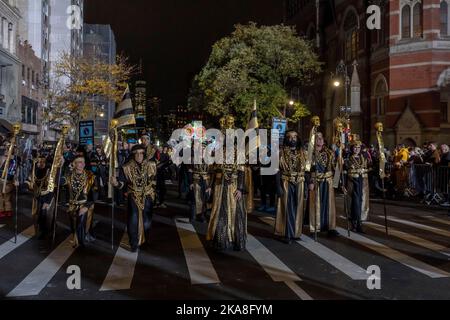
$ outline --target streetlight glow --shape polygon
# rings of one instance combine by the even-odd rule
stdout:
[[[290,102],[289,100],[289,105],[292,106],[294,105],[294,101],[292,99]]]
[[[335,87],[339,87],[340,85],[340,81],[336,80],[333,82],[333,84]]]

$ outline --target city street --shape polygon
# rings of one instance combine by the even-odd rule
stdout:
[[[445,211],[430,211],[389,205],[387,209],[389,220],[389,237],[384,232],[383,206],[379,204],[372,204],[369,223],[365,224],[366,235],[352,234],[348,239],[345,221],[342,217],[342,199],[338,198],[339,231],[341,236],[335,239],[320,234],[316,243],[308,231],[297,244],[287,245],[273,237],[274,216],[254,213],[248,216],[248,247],[244,252],[217,253],[209,248],[205,239],[206,223],[187,223],[187,205],[173,192],[169,192],[168,209],[155,209],[150,242],[137,253],[127,251],[124,220],[126,212],[122,209],[116,211],[117,218],[114,236],[114,251],[110,244],[111,229],[110,208],[104,204],[97,204],[95,214],[95,242],[88,244],[86,248],[73,250],[69,242],[70,235],[66,213],[59,211],[56,243],[53,249],[32,237],[33,229],[30,215],[31,197],[26,195],[20,198],[19,235],[15,244],[13,219],[0,219],[0,296],[12,299],[201,299],[315,299],[450,299],[450,219]],[[381,273],[381,288],[369,290],[366,271],[369,266],[379,266]],[[81,273],[81,289],[68,290],[67,284],[69,276],[67,269],[71,266],[79,266]]]

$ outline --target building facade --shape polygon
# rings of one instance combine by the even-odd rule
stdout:
[[[19,41],[18,48],[18,56],[22,63],[21,68],[21,76],[18,84],[19,88],[21,108],[21,115],[22,131],[36,144],[41,143],[42,115],[42,107],[44,103],[45,95],[45,89],[41,81],[41,73],[43,69],[43,63],[41,59],[37,57],[32,47],[27,41],[23,42]]]
[[[84,24],[83,31],[83,53],[84,57],[92,61],[100,61],[103,63],[114,64],[116,60],[116,44],[115,37],[110,25],[90,24]],[[95,123],[95,143],[97,144],[102,143],[103,138],[107,136],[109,131],[109,124],[114,115],[115,109],[115,102],[99,97],[95,97],[92,102],[95,107],[92,111],[90,117]]]
[[[352,131],[361,135],[363,140],[375,142],[373,126],[378,120],[385,124],[385,145],[391,147],[400,143],[411,145],[420,145],[426,141],[435,140],[441,142],[450,142],[449,99],[450,67],[450,48],[449,3],[444,0],[413,0],[373,1],[351,0],[319,1],[319,7],[314,0],[284,0],[285,13],[284,20],[287,24],[295,25],[299,33],[313,42],[324,64],[324,71],[320,80],[311,88],[302,88],[302,98],[311,109],[322,117],[328,139],[332,134],[332,120],[340,114],[340,107],[345,104],[345,89],[333,87],[332,82],[336,75],[336,67],[342,59],[345,63],[350,81],[347,94],[349,98],[347,105],[352,105]],[[368,30],[366,23],[369,16],[366,12],[367,5],[377,4],[381,10],[380,29]],[[309,125],[305,124],[306,132]]]
[[[20,122],[21,118],[20,101],[20,97],[18,88],[19,76],[19,68],[21,64],[17,55],[17,35],[18,25],[20,18],[20,14],[15,1],[0,0],[0,123],[2,127],[1,131],[6,132],[11,123]]]
[[[31,46],[34,51],[36,56],[42,60],[42,71],[40,72],[41,80],[44,84],[48,82],[49,71],[50,47],[49,37],[50,35],[50,7],[49,0],[16,0],[22,17],[19,24],[18,40],[23,43],[26,41]]]
[[[45,85],[50,88],[55,85],[53,82],[57,78],[53,76],[55,64],[61,57],[63,53],[75,56],[83,56],[83,0],[48,0],[48,9],[49,13],[48,17],[49,25],[48,48],[49,48],[47,70],[48,68],[48,76],[45,80]],[[58,132],[59,128],[53,128],[44,123],[42,133],[44,141],[57,141]],[[71,139],[74,138],[76,128],[72,128],[69,134]],[[62,82],[70,80],[58,79]]]
[[[146,122],[147,116],[147,108],[148,104],[147,95],[147,82],[143,80],[137,80],[134,85],[134,108],[136,120],[136,129],[140,132],[146,131],[148,127],[147,120]]]

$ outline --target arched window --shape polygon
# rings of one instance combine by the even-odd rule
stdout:
[[[403,39],[406,39],[411,37],[411,9],[409,5],[404,5],[401,12],[401,17],[402,21],[401,23],[402,31],[401,29]]]
[[[357,59],[357,55],[359,46],[358,20],[357,15],[353,11],[347,15],[343,26],[345,37],[345,42],[344,53],[346,62],[350,62]]]
[[[413,34],[414,38],[417,38],[422,37],[422,5],[421,3],[417,3],[414,5],[413,12]]]
[[[388,93],[388,91],[386,85],[385,79],[383,78],[378,81],[375,88],[375,95],[377,111],[377,116],[380,116],[385,115],[386,111],[386,104],[385,106],[386,101],[386,97]]]
[[[441,1],[440,6],[440,35],[443,36],[447,36],[449,35],[448,26],[448,5],[446,1]]]

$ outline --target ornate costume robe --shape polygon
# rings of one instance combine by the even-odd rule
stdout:
[[[280,171],[277,176],[278,188],[282,189],[281,197],[278,200],[276,224],[275,225],[275,235],[290,239],[296,239],[301,237],[302,231],[304,207],[305,173],[305,153],[301,150],[285,147],[281,150],[280,159]]]

